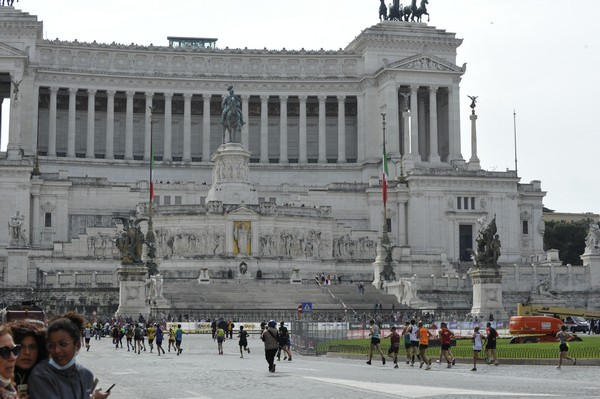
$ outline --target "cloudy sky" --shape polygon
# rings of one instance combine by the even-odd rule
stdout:
[[[548,192],[544,202],[545,206],[563,212],[600,212],[600,180],[599,176],[600,129],[596,121],[600,83],[600,0],[582,0],[574,2],[566,0],[430,0],[428,7],[431,17],[429,24],[455,33],[465,41],[459,49],[457,65],[468,64],[462,83],[461,125],[463,158],[470,159],[469,95],[477,95],[479,157],[483,168],[491,170],[514,169],[513,109],[516,113],[518,162],[518,172],[522,182],[541,179],[543,190]],[[182,0],[178,1],[134,0],[63,0],[59,2],[44,0],[21,0],[16,6],[44,21],[44,37],[50,39],[166,45],[168,36],[215,37],[219,47],[285,49],[342,49],[365,28],[378,22],[378,0],[301,0]]]

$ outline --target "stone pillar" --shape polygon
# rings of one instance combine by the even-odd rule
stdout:
[[[458,84],[448,87],[449,119],[448,117],[449,124],[448,128],[449,134],[449,161],[457,161],[461,162],[464,161],[461,154],[460,131],[460,122],[459,115],[460,109],[459,88]]]
[[[400,152],[399,147],[399,115],[398,92],[398,88],[394,83],[386,89],[387,92],[386,99],[386,149],[390,158],[397,158]]]
[[[6,250],[8,256],[7,259],[6,275],[4,278],[5,284],[9,286],[26,286],[28,283],[28,262],[29,248],[13,248],[9,247]]]
[[[495,268],[491,267],[487,268],[478,268],[472,267],[468,273],[472,280],[473,292],[473,304],[471,314],[478,317],[482,316],[487,318],[491,312],[494,316],[495,320],[508,320],[508,315],[503,306],[502,287],[502,275],[499,268]]]
[[[9,87],[9,93],[11,97],[10,108],[11,108],[9,122],[9,134],[7,146],[7,158],[11,160],[19,160],[22,158],[21,131],[21,111],[22,113],[21,105],[22,101],[18,93],[20,89],[13,83]],[[17,82],[19,86],[23,80],[22,72],[14,72],[9,75],[12,82]]]
[[[151,151],[152,129],[152,118],[153,98],[154,92],[145,92],[145,113],[144,148],[144,160],[149,161],[151,160]]]
[[[345,102],[346,96],[341,95],[337,97],[338,103],[338,156],[337,163],[346,163],[346,131],[345,108]]]
[[[146,284],[148,269],[143,266],[122,266],[117,269],[117,277],[119,284],[119,306],[115,316],[130,317],[136,320],[140,314],[147,319],[150,314],[150,308],[147,297],[146,288]]]
[[[126,91],[126,112],[125,135],[125,160],[133,160],[133,100],[135,93],[134,91]]]
[[[359,133],[362,129],[366,130],[365,126],[365,95],[360,93],[357,97],[357,126]],[[366,147],[365,143],[367,134],[359,135],[359,141],[357,152],[357,162],[359,163],[366,158]],[[360,137],[361,136],[366,136],[364,137]]]
[[[439,163],[441,160],[439,155],[438,146],[437,111],[437,96],[438,86],[430,86],[429,90],[429,94],[430,116],[429,114],[430,137],[429,162],[434,163]]]
[[[191,162],[191,104],[192,94],[188,93],[183,94],[184,100],[184,106],[183,145],[183,156],[182,160],[185,162]]]
[[[301,164],[305,164],[308,162],[307,155],[307,119],[306,108],[307,96],[301,95],[303,96],[299,96],[299,161],[297,161]]]
[[[106,142],[105,159],[114,159],[114,102],[116,91],[114,90],[107,90],[107,103],[106,126],[106,136],[105,138]]]
[[[269,95],[260,95],[261,102],[261,106],[260,143],[260,163],[269,163],[268,144],[268,103]]]
[[[288,163],[288,131],[287,110],[287,106],[288,96],[280,96],[280,144],[279,163]]]
[[[596,251],[592,252],[588,247],[585,251],[581,257],[583,264],[586,269],[586,273],[588,273],[590,283],[590,287],[592,290],[596,290],[600,289],[600,253]],[[571,275],[571,270],[569,270],[569,278]],[[568,285],[571,286],[571,284]]]
[[[479,159],[477,153],[477,142],[476,123],[477,117],[474,108],[470,116],[471,124],[471,157],[468,164],[468,170],[480,170],[481,168]]]
[[[31,183],[32,209],[31,218],[32,216],[31,236],[31,240],[32,246],[36,247],[40,245],[40,234],[41,230],[40,225],[40,190],[43,183],[39,176],[32,176]]]
[[[172,161],[172,101],[173,93],[167,93],[167,91],[164,95],[165,100],[164,119],[164,138],[163,157],[163,161]]]
[[[67,157],[72,158],[76,157],[75,145],[76,139],[76,106],[77,88],[69,88],[69,105],[68,114],[67,147]]]
[[[241,95],[242,103],[242,112],[243,118],[246,124],[242,129],[241,141],[244,149],[248,151],[249,145],[249,101],[250,95]]]
[[[414,86],[414,84],[411,88],[410,102],[411,128],[411,157],[414,162],[420,162],[421,158],[419,152],[419,126],[418,121],[419,117],[418,108],[418,92],[419,86]]]
[[[203,102],[203,118],[202,141],[202,145],[203,149],[202,156],[202,162],[210,162],[210,103],[212,95],[208,94],[202,94]]]
[[[96,89],[88,89],[88,99],[87,122],[86,149],[86,158],[95,158],[95,150],[94,146],[95,134],[95,99]]]
[[[318,98],[319,106],[318,129],[318,163],[327,163],[326,148],[326,102],[327,96],[321,95]]]
[[[48,146],[47,157],[56,157],[56,135],[57,113],[57,95],[59,88],[57,87],[50,87],[50,93],[49,116],[49,123],[48,142]]]

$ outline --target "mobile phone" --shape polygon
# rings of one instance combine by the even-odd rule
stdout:
[[[91,388],[91,392],[95,392],[94,391],[99,381],[98,378],[94,378],[93,383]]]
[[[112,384],[105,392],[107,393],[111,391],[111,389],[117,384]]]

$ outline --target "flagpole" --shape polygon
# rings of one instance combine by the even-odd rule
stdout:
[[[155,255],[155,236],[153,226],[153,199],[154,195],[153,170],[154,163],[153,142],[153,126],[154,122],[153,117],[153,108],[149,106],[150,110],[150,155],[149,178],[149,192],[148,215],[148,229],[145,240],[148,247],[148,257],[147,266],[149,275],[157,274],[158,270],[154,261]]]
[[[387,201],[387,164],[386,141],[386,113],[381,113],[382,117],[382,136],[383,150],[382,173],[382,190],[383,214],[382,237],[382,241],[387,244],[389,241],[387,233],[387,211],[386,207]]]

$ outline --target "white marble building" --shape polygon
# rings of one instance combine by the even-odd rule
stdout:
[[[55,41],[42,39],[43,24],[37,17],[7,6],[0,9],[0,95],[10,106],[7,152],[0,155],[0,220],[8,221],[18,210],[24,217],[29,246],[11,249],[7,229],[0,229],[0,257],[5,285],[43,284],[61,286],[69,273],[92,276],[81,284],[108,285],[118,262],[111,238],[117,233],[112,216],[129,214],[147,201],[151,136],[155,155],[156,226],[161,270],[196,278],[203,266],[216,273],[238,266],[243,258],[250,270],[283,277],[296,267],[305,279],[323,271],[363,278],[371,276],[376,243],[385,223],[395,246],[394,258],[433,287],[448,277],[448,288],[460,285],[461,261],[466,261],[478,231],[478,220],[496,218],[502,245],[500,264],[522,265],[543,254],[542,190],[540,181],[522,183],[515,171],[481,171],[475,152],[467,163],[461,147],[461,135],[460,114],[471,112],[459,108],[460,82],[466,67],[456,65],[457,51],[462,42],[455,34],[423,23],[383,22],[363,30],[343,51],[312,51],[188,48]],[[221,144],[220,106],[230,84],[241,98],[245,125],[241,145],[250,152],[248,181],[255,187],[258,204],[205,204],[213,178],[212,155]],[[383,220],[381,193],[382,113],[386,114],[390,175],[387,221]],[[240,248],[233,232],[242,222],[251,230],[247,248]],[[39,156],[39,173],[33,173],[36,150]],[[23,266],[28,271],[10,278]],[[150,106],[155,109],[151,124]]]

